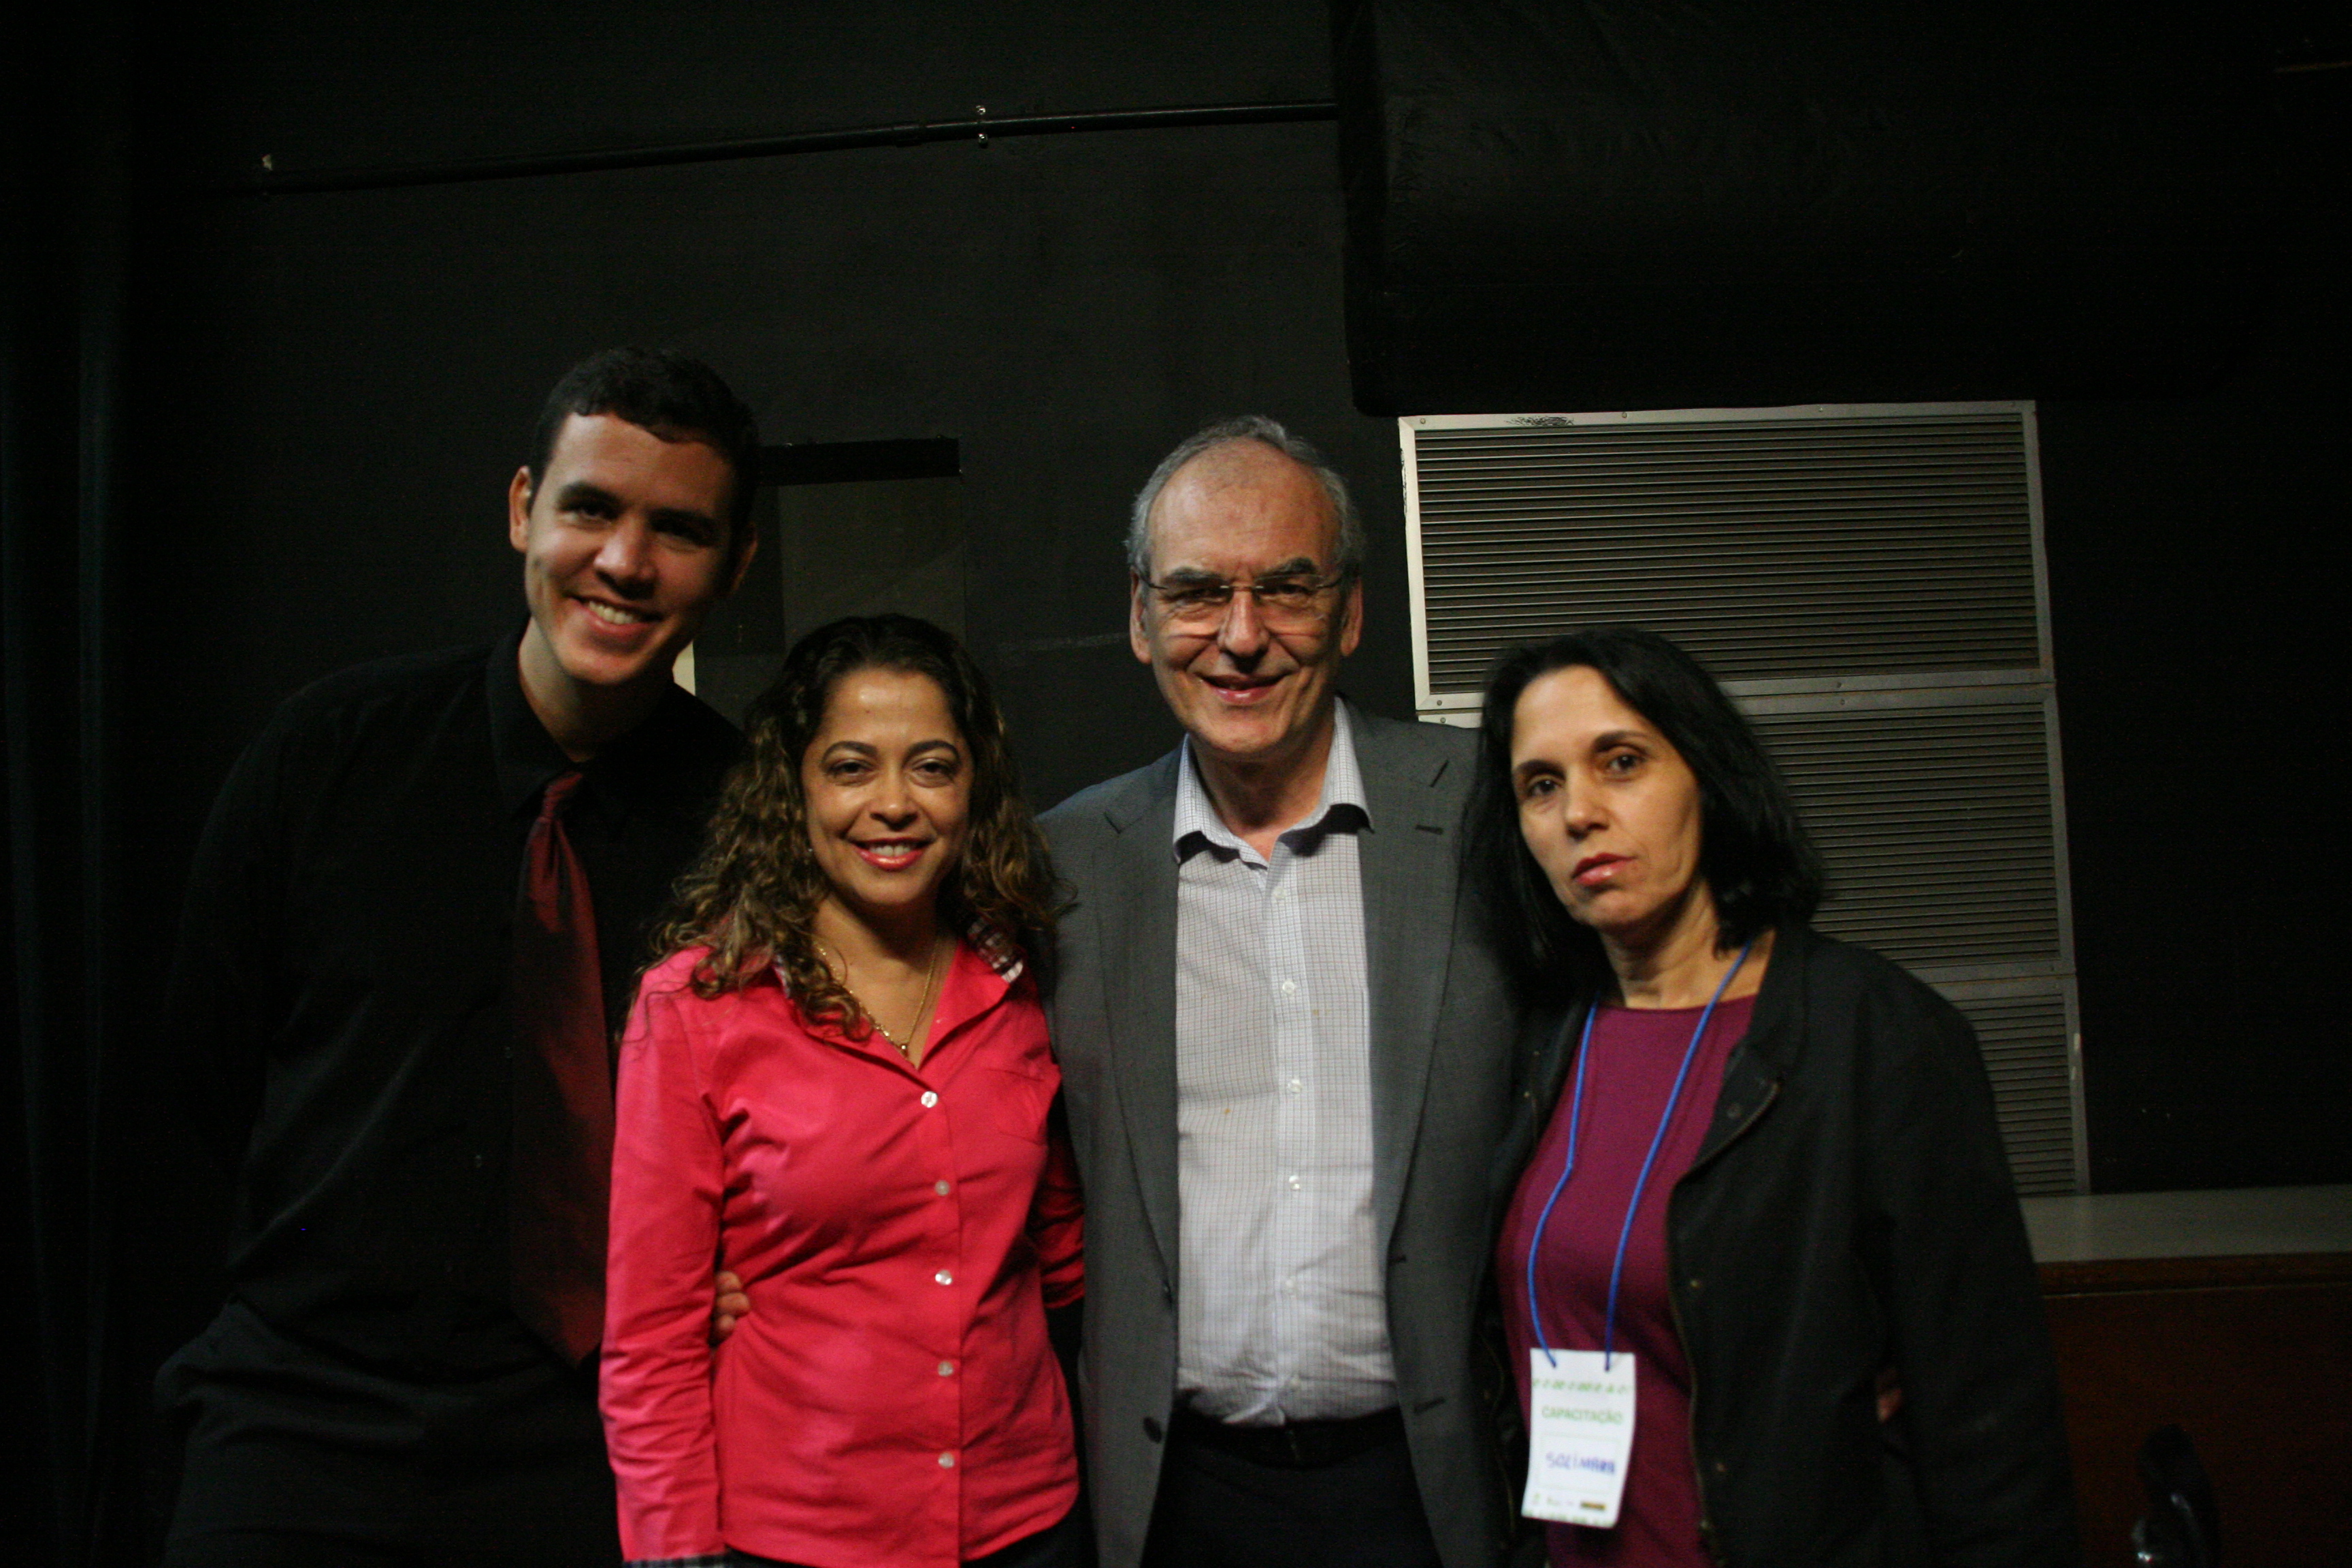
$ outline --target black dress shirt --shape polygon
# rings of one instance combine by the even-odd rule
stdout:
[[[512,1029],[509,994],[510,930],[529,829],[542,786],[570,763],[527,705],[512,635],[497,646],[383,661],[332,676],[290,699],[242,756],[217,799],[194,868],[169,1003],[170,1058],[183,1075],[182,1100],[237,1178],[229,1269],[232,1292],[279,1332],[403,1377],[460,1376],[520,1365],[546,1353],[509,1309],[506,1225]],[[674,688],[646,723],[584,765],[585,782],[564,818],[593,889],[608,1023],[617,1028],[647,952],[648,927],[699,843],[704,819],[738,739],[723,719]]]

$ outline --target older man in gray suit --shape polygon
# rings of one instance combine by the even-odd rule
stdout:
[[[1073,797],[1044,818],[1060,872],[1076,899],[1065,921],[1053,1026],[1089,1210],[1084,1399],[1094,1501],[1106,1568],[1251,1564],[1486,1568],[1500,1555],[1512,1511],[1494,1438],[1498,1381],[1476,1375],[1477,1328],[1490,1238],[1488,1167],[1511,1103],[1510,1048],[1517,1022],[1457,875],[1458,837],[1475,740],[1463,731],[1386,721],[1338,699],[1334,680],[1362,633],[1361,532],[1340,478],[1272,420],[1213,425],[1172,451],[1138,496],[1129,533],[1131,643],[1187,733],[1175,753]]]

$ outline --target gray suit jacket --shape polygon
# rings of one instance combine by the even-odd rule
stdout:
[[[1475,743],[1466,731],[1383,720],[1349,710],[1372,826],[1359,839],[1370,983],[1375,1218],[1385,1245],[1389,1329],[1410,1450],[1429,1520],[1447,1568],[1486,1568],[1497,1559],[1514,1510],[1498,1461],[1493,1381],[1473,1368],[1492,1236],[1487,1172],[1510,1118],[1517,1014],[1457,877],[1463,809]],[[1063,923],[1051,1016],[1087,1208],[1086,1342],[1081,1379],[1090,1479],[1105,1568],[1133,1568],[1142,1553],[1176,1389],[1179,1202],[1175,992],[1178,879],[1171,844],[1179,753],[1075,795],[1043,818],[1060,876],[1076,900]]]

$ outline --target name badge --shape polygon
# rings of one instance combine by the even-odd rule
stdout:
[[[1529,1468],[1522,1510],[1526,1517],[1602,1528],[1617,1523],[1628,1467],[1635,1418],[1634,1363],[1632,1352],[1618,1350],[1605,1371],[1601,1352],[1559,1350],[1549,1352],[1531,1348]]]

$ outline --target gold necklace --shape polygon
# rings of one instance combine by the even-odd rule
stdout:
[[[913,1039],[929,1013],[942,974],[940,960],[941,943],[936,934],[927,973],[926,988],[909,1026],[908,1039],[902,1041],[884,1025],[871,1007],[866,1005],[850,983],[846,956],[812,934],[823,955],[829,952],[839,966],[838,978],[845,990],[858,1001],[869,1025],[900,1053],[911,1066],[915,1064],[912,1050]]]

